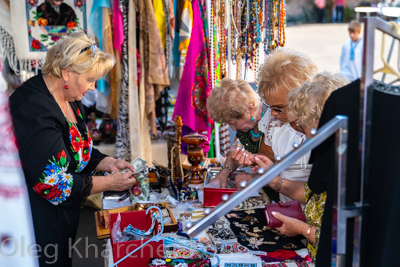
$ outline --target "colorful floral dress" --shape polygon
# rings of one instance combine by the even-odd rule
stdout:
[[[69,255],[69,244],[73,245],[79,220],[80,207],[92,190],[92,182],[91,173],[102,159],[106,156],[93,147],[92,141],[84,121],[83,107],[80,101],[70,103],[77,119],[77,124],[70,123],[66,118],[45,85],[41,74],[28,80],[10,96],[10,107],[23,169],[27,183],[32,210],[33,220],[37,244],[41,245],[42,251],[49,244],[56,244],[49,249],[53,250],[57,246],[58,259],[54,266],[68,266],[72,264]],[[40,254],[39,261],[42,266],[46,262],[54,262],[53,252],[47,251],[47,259],[45,253]]]

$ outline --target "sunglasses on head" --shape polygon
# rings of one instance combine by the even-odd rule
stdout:
[[[274,111],[280,114],[286,113],[284,112],[289,108],[287,107],[284,109],[276,108],[272,107],[266,103],[263,99],[260,99],[263,105],[264,105],[268,108],[269,108]]]

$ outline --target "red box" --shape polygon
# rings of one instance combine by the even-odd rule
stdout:
[[[156,242],[152,241],[120,263],[119,262],[118,267],[129,267],[133,266],[138,267],[147,267],[151,258],[164,258],[163,247],[163,241]],[[128,212],[124,212],[120,213],[121,217],[121,221],[120,225],[121,231],[130,224],[134,227],[138,229],[147,231],[150,227],[152,222],[151,213],[146,214],[146,211],[132,211]],[[116,262],[147,241],[149,239],[113,243],[113,232],[111,230],[111,243],[113,252],[114,264]],[[110,214],[110,228],[112,229],[114,223],[117,219],[119,213]],[[158,234],[158,223],[156,223],[155,229],[155,233]]]
[[[237,192],[237,189],[233,188],[206,188],[205,186],[204,191],[204,201],[203,206],[206,207],[213,207],[217,206],[221,201],[222,203],[222,197],[224,194],[228,194],[229,196]]]

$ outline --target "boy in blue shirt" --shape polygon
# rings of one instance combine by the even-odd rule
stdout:
[[[350,39],[345,42],[342,47],[341,55],[340,60],[340,74],[344,75],[348,77],[351,82],[361,77],[362,67],[363,42],[363,40],[360,36],[361,32],[361,24],[357,21],[351,21],[348,28]]]

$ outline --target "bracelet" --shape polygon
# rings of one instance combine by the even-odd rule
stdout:
[[[283,177],[279,186],[276,191],[279,193],[282,187],[282,185],[286,179],[284,178]]]
[[[223,169],[227,169],[231,172],[229,173],[233,173],[232,168],[229,166],[225,165],[222,167],[222,171]]]
[[[311,233],[312,226],[309,226],[308,231],[307,229],[307,234],[306,238],[308,242],[310,242],[309,237],[310,231]]]

